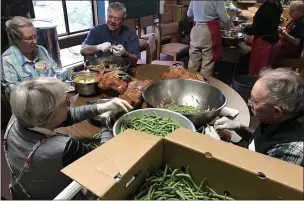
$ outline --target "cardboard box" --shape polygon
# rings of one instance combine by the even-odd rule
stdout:
[[[166,137],[167,138],[163,138],[131,130],[125,131],[106,143],[85,156],[76,161],[62,170],[62,172],[84,186],[103,199],[115,200],[120,199],[129,199],[132,194],[143,182],[151,170],[161,168],[164,164],[168,164],[173,168],[186,167],[189,165],[190,172],[196,183],[200,183],[203,178],[207,178],[209,186],[219,193],[229,192],[231,197],[235,199],[249,199],[253,200],[260,199],[303,199],[303,168],[289,163],[247,150],[225,142],[215,140],[207,136],[202,135],[198,133],[184,129],[179,129]]]

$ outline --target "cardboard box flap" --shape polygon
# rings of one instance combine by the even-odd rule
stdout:
[[[205,154],[206,157],[210,157],[215,158],[231,165],[240,168],[245,169],[250,172],[257,175],[257,176],[263,174],[267,178],[280,183],[301,192],[303,192],[303,167],[295,165],[258,153],[237,146],[230,143],[225,142],[213,139],[213,138],[188,130],[189,129],[180,128],[167,136],[166,140],[183,146],[201,153]]]
[[[162,138],[148,134],[132,130],[127,130],[91,152],[61,170],[62,172],[88,189],[100,197],[116,183],[137,161],[157,143],[162,140]]]

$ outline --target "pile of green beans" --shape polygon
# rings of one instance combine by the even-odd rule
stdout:
[[[127,122],[122,122],[120,129],[122,133],[124,130],[131,129],[148,133],[154,135],[165,137],[166,136],[170,133],[179,128],[181,127],[170,118],[166,118],[159,116],[155,114],[156,115],[144,115],[135,117],[129,121]]]
[[[166,107],[164,108],[178,113],[185,114],[193,114],[200,113],[200,110],[192,106],[178,105],[169,105]]]
[[[172,170],[167,164],[165,169],[159,171],[154,175],[146,179],[146,181],[135,194],[133,199],[138,200],[234,200],[226,195],[221,195],[217,193],[206,184],[206,179],[203,179],[199,186],[193,181],[193,179],[189,173],[187,168],[185,173],[179,169]]]
[[[81,141],[89,147],[93,149],[94,149],[100,146],[101,133],[100,132],[96,134],[90,138],[88,138],[81,140]]]

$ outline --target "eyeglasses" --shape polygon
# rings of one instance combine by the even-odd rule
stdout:
[[[108,19],[112,21],[119,22],[123,19],[122,18],[121,16],[120,18],[109,15],[108,14]]]
[[[36,40],[36,42],[39,38],[36,34],[35,36],[27,37],[26,38],[22,37],[21,38],[27,42],[33,42],[31,41]]]

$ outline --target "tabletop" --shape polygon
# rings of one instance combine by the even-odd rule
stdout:
[[[229,86],[222,82],[212,77],[207,77],[210,84],[216,87],[221,90],[226,97],[228,101],[226,106],[232,108],[239,110],[239,114],[233,120],[245,126],[249,126],[250,120],[250,114],[247,106],[245,102],[239,94]],[[133,77],[137,79],[143,79],[156,80],[161,79],[163,73],[169,71],[169,66],[158,65],[148,64],[142,64],[134,67],[130,68],[128,73]],[[57,131],[67,133],[71,135],[76,138],[83,138],[92,136],[100,131],[100,127],[89,120],[85,120],[85,121],[75,124],[71,126],[62,128],[58,128]],[[98,95],[91,97],[83,97],[79,96],[76,101],[73,105],[74,107],[79,106],[86,105],[87,101],[91,101],[100,99],[102,95]]]

